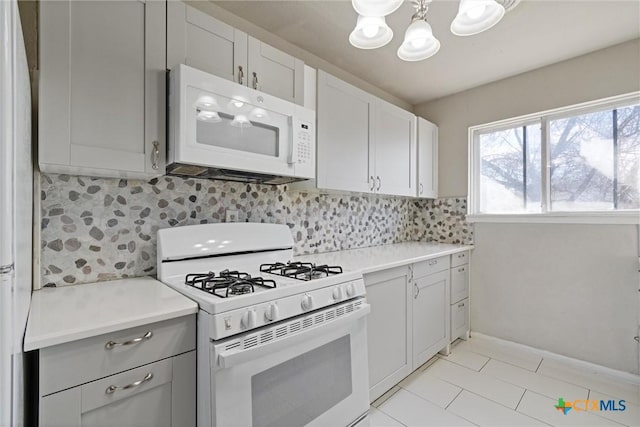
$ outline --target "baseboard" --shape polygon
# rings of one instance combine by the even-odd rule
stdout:
[[[610,376],[628,383],[640,385],[640,376],[632,373],[618,370],[582,360],[540,349],[511,341],[480,333],[472,330],[471,337],[474,337],[502,344],[502,345],[530,352],[543,358],[555,360],[587,370],[597,374]]]

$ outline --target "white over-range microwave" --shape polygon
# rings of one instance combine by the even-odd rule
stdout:
[[[257,183],[280,184],[315,178],[315,111],[184,65],[179,65],[170,72],[169,116],[168,173],[174,175]]]

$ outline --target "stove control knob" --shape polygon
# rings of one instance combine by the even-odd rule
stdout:
[[[256,327],[257,321],[257,315],[255,310],[253,309],[248,309],[242,316],[241,320],[242,326],[246,329],[251,329]]]
[[[265,317],[266,321],[274,321],[278,319],[279,317],[279,310],[278,306],[274,303],[275,304],[270,304],[270,306],[266,309],[265,313]]]
[[[342,299],[343,298],[343,294],[342,289],[340,286],[336,286],[333,291],[332,294],[333,299],[336,301],[338,301]]]
[[[348,297],[352,297],[354,296],[356,291],[353,283],[349,283],[346,288],[346,293]]]
[[[305,311],[311,310],[313,307],[313,299],[311,295],[305,294],[302,298],[301,304],[301,308]]]

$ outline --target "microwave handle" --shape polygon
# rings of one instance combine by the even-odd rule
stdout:
[[[290,150],[288,158],[288,164],[293,164],[293,165],[297,164],[298,160],[298,153],[297,140],[295,137],[295,130],[297,129],[295,125],[293,116],[288,116],[288,121],[290,132],[290,138],[289,144]]]
[[[222,351],[218,356],[218,364],[220,368],[227,369],[247,362],[266,355],[274,353],[305,341],[312,335],[320,331],[325,332],[329,329],[336,329],[367,315],[370,313],[370,305],[365,303],[356,310],[335,320],[328,323],[323,323],[316,327],[294,334],[287,338],[280,339],[267,344],[258,346],[245,350]]]

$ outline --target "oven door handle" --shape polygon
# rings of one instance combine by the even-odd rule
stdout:
[[[324,332],[338,328],[367,315],[370,313],[370,305],[365,303],[351,313],[334,320],[295,334],[289,337],[274,341],[267,344],[261,345],[245,350],[221,351],[218,356],[218,364],[220,368],[227,369],[250,361],[263,356],[274,353],[300,343],[306,340],[312,335],[316,334],[320,330]]]

